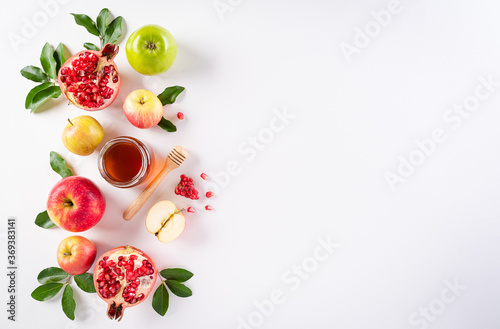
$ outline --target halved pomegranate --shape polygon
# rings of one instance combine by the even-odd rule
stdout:
[[[82,109],[90,111],[100,110],[105,108],[111,104],[117,96],[121,82],[116,66],[113,60],[118,52],[119,47],[112,44],[106,44],[100,51],[86,50],[80,52],[69,58],[61,67],[58,74],[58,82],[62,92],[65,97],[76,106]]]
[[[157,270],[153,260],[146,254],[140,250],[130,246],[122,246],[112,249],[105,253],[97,260],[93,278],[97,294],[108,303],[107,315],[111,319],[117,319],[119,322],[123,316],[125,308],[137,305],[146,299],[153,288],[156,280]]]

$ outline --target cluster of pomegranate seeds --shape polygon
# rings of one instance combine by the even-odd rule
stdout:
[[[98,263],[98,270],[102,269],[97,278],[99,294],[104,298],[110,298],[116,296],[122,286],[121,282],[125,279],[126,285],[123,291],[122,296],[125,301],[130,304],[134,304],[146,297],[141,293],[135,296],[141,282],[140,278],[146,276],[150,276],[149,279],[152,279],[152,275],[154,271],[152,263],[145,259],[136,269],[135,261],[138,259],[137,255],[131,255],[127,258],[126,256],[119,256],[117,264],[106,256]]]
[[[193,179],[188,177],[183,174],[180,177],[181,179],[179,183],[176,187],[174,191],[176,195],[180,195],[193,200],[197,200],[199,199],[198,192],[194,186],[194,184]]]
[[[178,112],[177,114],[177,118],[180,120],[183,120],[184,118],[184,114],[182,112]]]
[[[73,95],[76,102],[84,107],[93,108],[101,107],[104,103],[104,99],[110,99],[114,92],[114,90],[108,86],[110,80],[114,83],[118,83],[118,76],[114,65],[104,66],[101,72],[97,72],[98,58],[96,54],[89,52],[82,52],[78,57],[71,62],[71,66],[66,66],[61,69],[60,73],[61,77],[60,80],[67,85],[67,91]]]

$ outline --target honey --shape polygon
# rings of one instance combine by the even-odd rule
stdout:
[[[131,187],[136,185],[144,180],[152,169],[152,154],[142,142],[132,137],[122,136],[111,140],[104,146],[99,155],[99,170],[104,179],[114,186],[119,187]]]

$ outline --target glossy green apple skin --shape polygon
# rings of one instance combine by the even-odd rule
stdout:
[[[177,49],[175,40],[171,33],[166,29],[158,25],[145,25],[132,33],[128,39],[126,45],[126,53],[129,64],[138,72],[145,75],[157,75],[163,73],[169,69],[175,60]]]

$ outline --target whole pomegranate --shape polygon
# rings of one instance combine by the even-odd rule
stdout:
[[[121,246],[108,251],[98,258],[96,264],[93,279],[97,294],[108,303],[107,315],[111,319],[117,319],[119,322],[123,316],[125,308],[137,305],[146,299],[153,288],[156,280],[157,270],[153,260],[146,254],[140,250],[130,246]]]
[[[121,82],[116,66],[113,60],[117,53],[119,47],[112,44],[106,44],[100,51],[86,50],[80,52],[69,58],[61,67],[58,74],[58,82],[62,92],[65,97],[76,106],[82,109],[90,111],[100,110],[105,108],[111,104],[117,96]]]

